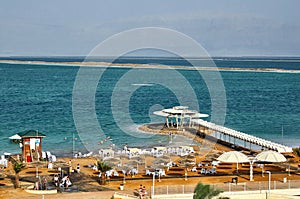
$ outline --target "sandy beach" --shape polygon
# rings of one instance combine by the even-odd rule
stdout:
[[[99,182],[98,172],[92,169],[89,165],[95,164],[97,160],[102,159],[98,155],[90,157],[82,158],[59,158],[54,164],[54,169],[48,169],[45,162],[37,168],[33,165],[29,166],[19,174],[22,188],[15,189],[13,186],[14,180],[14,173],[11,163],[3,172],[7,177],[1,180],[0,194],[0,198],[39,198],[42,196],[29,193],[25,191],[28,186],[32,186],[37,172],[39,176],[47,178],[48,184],[52,185],[53,175],[59,173],[57,166],[66,167],[71,163],[72,168],[76,168],[76,165],[81,165],[80,173],[75,172],[70,174],[70,178],[73,184],[71,190],[66,192],[48,195],[45,195],[44,198],[110,198],[115,192],[132,195],[136,194],[138,188],[140,184],[146,187],[147,192],[150,193],[152,184],[152,176],[145,175],[146,171],[153,162],[160,158],[149,155],[141,155],[141,160],[138,164],[138,174],[125,176],[124,190],[120,190],[120,184],[124,183],[124,175],[118,170],[119,176],[109,178],[106,185],[100,185]],[[207,184],[217,184],[222,185],[232,181],[232,178],[237,176],[236,169],[236,164],[226,163],[220,163],[217,167],[217,175],[204,175],[199,173],[201,168],[197,168],[198,173],[191,170],[192,166],[186,167],[187,171],[187,178],[185,175],[185,170],[182,166],[166,168],[166,176],[162,176],[159,182],[157,178],[155,181],[156,186],[162,187],[176,185],[195,186],[199,182]],[[211,141],[196,137],[187,131],[179,132],[180,135],[195,139],[200,144],[206,143],[215,146],[208,151],[201,151],[198,146],[193,146],[194,151],[193,158],[196,163],[209,163],[214,158],[226,151],[234,150],[228,146],[218,143],[209,143]],[[299,171],[291,170],[291,176],[287,175],[286,168],[281,164],[267,164],[264,169],[273,172],[272,179],[281,182],[284,177],[288,180],[300,180]],[[245,163],[240,165],[238,177],[240,183],[246,182],[249,183],[249,163]],[[262,177],[260,167],[254,167],[254,176],[255,182],[261,181],[266,183],[268,179],[267,175]],[[159,130],[155,130],[155,128],[146,125],[140,127],[140,130],[155,133],[168,133],[167,131]],[[184,158],[176,155],[168,155],[169,159],[179,165]],[[124,165],[133,160],[124,156],[121,160]],[[300,158],[294,158],[291,166],[296,167]],[[207,169],[212,166],[206,166]],[[159,129],[159,126],[154,125]]]
[[[121,67],[128,68],[133,68],[154,69],[178,69],[187,70],[220,71],[237,71],[258,72],[279,72],[296,73],[300,73],[300,71],[298,70],[290,70],[274,68],[240,68],[236,67],[226,68],[217,67],[213,65],[211,66],[193,66],[195,67],[187,66],[174,66],[162,65],[140,64],[132,64],[130,63],[126,64],[114,63],[114,64],[106,62],[94,62],[90,61],[84,62],[56,62],[34,61],[30,61],[8,60],[0,60],[0,63],[17,64],[43,65],[65,66],[69,66],[90,67],[98,67],[102,68],[113,67],[117,68]]]

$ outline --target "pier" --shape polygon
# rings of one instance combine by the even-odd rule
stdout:
[[[232,145],[236,145],[236,139],[242,140],[244,142],[244,146],[245,148],[249,148],[251,151],[251,144],[254,144],[261,147],[265,149],[277,151],[281,153],[292,152],[293,152],[292,148],[278,143],[267,140],[251,135],[235,130],[219,125],[199,119],[194,119],[191,121],[195,124],[199,125],[199,131],[206,134],[210,134],[214,132],[218,134],[219,136],[220,137],[213,136],[221,140],[224,139],[228,142],[234,144]],[[247,143],[249,143],[249,147],[246,146]],[[195,126],[192,127],[195,128]]]
[[[186,119],[188,122],[188,128],[193,128],[197,130],[206,135],[209,135],[232,144],[235,146],[238,145],[236,141],[243,141],[243,147],[248,149],[253,150],[253,146],[257,146],[263,149],[272,150],[282,153],[286,153],[293,152],[291,147],[251,135],[235,130],[219,125],[200,119],[201,118],[209,116],[206,114],[201,114],[196,111],[192,110],[188,110],[188,107],[184,106],[178,106],[168,109],[164,109],[160,111],[155,111],[154,114],[160,116],[165,117],[166,120],[165,127],[179,129],[183,129],[185,125],[184,124]]]

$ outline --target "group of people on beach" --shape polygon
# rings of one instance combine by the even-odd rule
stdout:
[[[144,187],[141,183],[138,191],[139,197],[141,199],[142,199],[146,198],[147,192],[145,186]]]
[[[71,159],[69,162],[69,169],[68,173],[70,176],[73,172],[73,169]],[[80,164],[78,163],[76,167],[76,172],[79,173],[80,173]]]
[[[61,187],[67,188],[72,185],[72,183],[69,177],[70,176],[65,176],[60,180],[59,176],[56,174],[55,176],[54,174],[53,182],[56,187],[60,186]]]
[[[32,189],[37,190],[47,190],[47,178],[45,177],[43,177],[42,180],[39,178],[35,181],[34,186],[34,188]]]

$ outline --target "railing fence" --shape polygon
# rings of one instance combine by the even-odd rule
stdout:
[[[215,189],[219,189],[225,192],[249,191],[264,191],[268,190],[268,181],[263,181],[261,182],[252,182],[230,183],[225,183],[211,184],[211,186]],[[182,194],[189,194],[193,193],[196,186],[194,185],[169,185],[167,186],[154,186],[154,195],[163,195]],[[282,181],[271,181],[270,186],[271,184],[271,190],[286,189],[300,188],[300,180],[287,180],[286,182]]]

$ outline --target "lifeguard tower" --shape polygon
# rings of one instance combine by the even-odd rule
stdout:
[[[22,149],[22,159],[26,162],[31,162],[40,160],[40,159],[42,156],[42,139],[47,136],[46,135],[41,133],[37,130],[29,130],[18,133],[18,134],[21,138],[21,145],[20,145]]]

